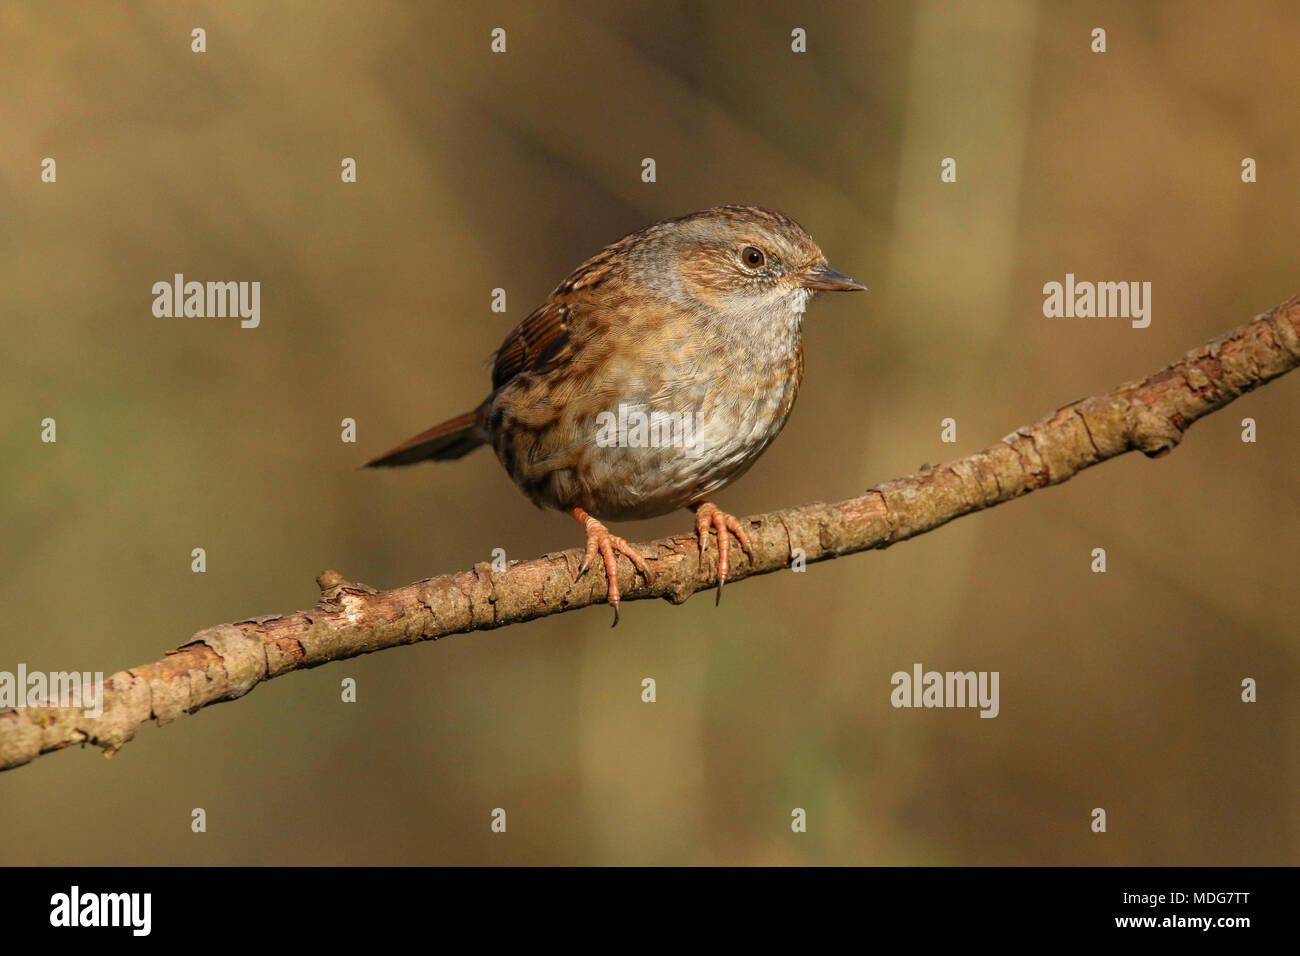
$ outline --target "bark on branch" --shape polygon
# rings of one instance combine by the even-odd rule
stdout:
[[[572,550],[510,564],[506,572],[492,572],[488,563],[383,592],[347,581],[334,570],[318,575],[322,601],[308,611],[246,620],[205,629],[161,660],[114,674],[104,682],[101,717],[87,717],[82,708],[30,708],[0,711],[0,770],[23,765],[43,753],[90,742],[112,755],[149,719],[164,723],[208,705],[241,697],[261,682],[295,670],[451,634],[498,627],[604,602],[604,575],[575,576],[581,552]],[[754,548],[752,560],[734,548],[731,581],[788,568],[795,547],[812,563],[905,540],[964,515],[1067,480],[1083,469],[1135,449],[1155,458],[1173,450],[1191,423],[1300,364],[1300,296],[1206,344],[1150,377],[1067,405],[1033,425],[1023,427],[983,451],[882,484],[854,498],[832,504],[816,503],[746,519]],[[657,576],[653,587],[644,587],[625,560],[620,562],[624,601],[660,597],[676,603],[716,584],[716,546],[701,559],[694,536],[682,535],[637,546]]]

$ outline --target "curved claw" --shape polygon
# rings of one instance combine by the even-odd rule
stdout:
[[[573,512],[576,519],[583,524],[587,537],[587,545],[583,560],[579,568],[579,576],[585,573],[592,565],[598,553],[602,558],[607,580],[607,600],[614,610],[613,628],[619,623],[619,605],[621,601],[621,592],[618,581],[617,555],[621,554],[628,558],[635,570],[645,578],[647,585],[653,584],[654,576],[644,559],[624,538],[612,534],[604,524],[589,515],[582,508],[575,508]]]
[[[751,543],[747,532],[740,521],[728,513],[722,511],[710,502],[701,502],[693,507],[696,517],[696,530],[699,537],[699,546],[701,557],[707,552],[707,543],[710,530],[716,531],[718,538],[719,557],[718,561],[716,605],[720,604],[721,594],[729,573],[730,539],[728,532],[735,537],[747,555],[752,559],[753,555]]]

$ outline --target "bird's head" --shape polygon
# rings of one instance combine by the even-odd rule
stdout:
[[[753,206],[727,205],[705,210],[657,225],[658,257],[666,258],[675,269],[659,271],[674,276],[682,292],[717,309],[791,307],[799,311],[815,291],[866,291],[862,283],[831,268],[819,246],[798,223],[781,213]]]

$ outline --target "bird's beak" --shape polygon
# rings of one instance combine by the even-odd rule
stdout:
[[[824,263],[812,266],[798,275],[798,285],[804,289],[831,291],[866,291],[867,287],[857,280],[834,270]]]

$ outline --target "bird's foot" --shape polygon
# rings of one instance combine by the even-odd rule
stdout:
[[[617,554],[622,554],[627,557],[637,572],[642,574],[648,585],[653,583],[654,577],[642,556],[621,537],[612,534],[604,524],[588,514],[582,508],[575,508],[572,515],[583,525],[587,538],[586,550],[578,575],[584,574],[591,566],[598,553],[602,556],[607,580],[607,600],[614,610],[613,626],[618,625],[621,591],[618,582]]]
[[[740,521],[732,515],[722,511],[709,501],[692,506],[696,517],[696,530],[699,537],[699,547],[701,556],[706,552],[710,529],[717,531],[719,554],[717,576],[718,584],[715,605],[720,604],[721,594],[729,573],[730,538],[728,532],[735,536],[745,553],[752,558],[753,554],[749,536]]]

